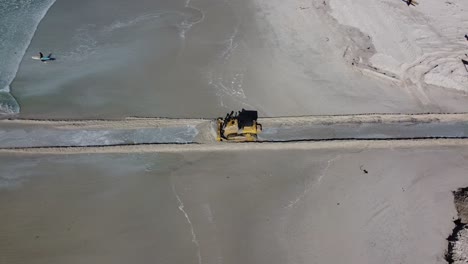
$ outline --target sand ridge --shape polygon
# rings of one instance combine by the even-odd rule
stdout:
[[[288,116],[276,117],[261,117],[257,120],[263,124],[267,125],[290,124],[327,124],[350,123],[398,123],[407,122],[418,123],[441,122],[457,122],[468,121],[468,113],[416,113],[418,114],[392,113],[387,114],[381,113],[369,113],[367,114],[331,115]],[[114,120],[109,119],[81,120],[66,119],[60,120],[48,119],[8,119],[0,120],[0,125],[29,125],[48,126],[65,129],[87,128],[92,129],[102,128],[117,129],[140,128],[167,127],[190,125],[204,125],[215,120],[214,119],[192,118],[194,119],[174,118],[129,117],[121,120],[116,119]]]
[[[404,149],[409,148],[444,147],[464,147],[468,146],[468,139],[409,139],[407,140],[398,139],[394,140],[336,140],[300,142],[270,142],[248,143],[231,143],[199,144],[195,143],[189,144],[138,144],[128,145],[106,146],[68,147],[44,147],[22,148],[0,148],[0,154],[45,154],[49,155],[88,154],[117,153],[168,153],[213,152],[255,151],[290,150],[336,149],[389,149],[400,148]]]

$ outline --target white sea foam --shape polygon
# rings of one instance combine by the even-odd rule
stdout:
[[[218,63],[224,67],[213,67],[207,74],[207,78],[209,85],[215,88],[215,92],[220,102],[221,106],[229,108],[226,104],[225,99],[236,102],[245,107],[252,108],[252,106],[247,103],[247,97],[244,90],[244,83],[246,71],[245,65],[248,63],[243,60],[243,56],[236,56],[236,54],[241,54],[244,52],[240,37],[239,36],[239,26],[236,26],[230,36],[220,44],[224,46],[223,50],[219,54],[217,63]],[[242,65],[235,68],[226,67],[234,64],[232,63]]]
[[[203,20],[205,15],[201,9],[195,8],[195,7],[191,5],[192,0],[186,0],[185,7],[186,8],[196,12],[199,13],[199,16],[190,16],[186,17],[179,27],[180,31],[180,35],[181,39],[185,40],[186,34],[194,25],[199,23]]]
[[[109,37],[116,37],[118,34],[129,35],[138,28],[140,29],[144,28],[149,30],[161,27],[174,26],[178,28],[184,27],[186,21],[198,20],[199,14],[191,9],[167,9],[149,13],[144,13],[137,16],[125,18],[120,18],[109,24],[101,26],[94,24],[87,24],[83,25],[77,29],[72,39],[74,44],[69,48],[70,51],[61,55],[61,60],[76,61],[83,61],[95,56],[104,54],[103,50],[100,50],[105,44]],[[113,47],[108,45],[105,48],[106,52]]]
[[[105,27],[103,31],[103,32],[108,33],[117,30],[130,27],[138,24],[143,22],[152,21],[155,19],[158,19],[162,17],[165,13],[170,13],[168,12],[155,12],[157,13],[145,14],[141,15],[135,18],[130,19],[126,20],[119,20],[114,22],[110,25]]]

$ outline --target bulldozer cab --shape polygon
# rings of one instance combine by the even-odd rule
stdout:
[[[257,123],[258,115],[257,111],[243,109],[239,112],[232,112],[227,114],[225,118],[217,118],[217,141],[231,141],[242,142],[257,141],[257,135],[260,131],[261,133],[262,125]]]

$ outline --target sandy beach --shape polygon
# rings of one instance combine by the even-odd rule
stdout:
[[[468,0],[421,0],[411,5],[399,0],[246,0],[230,1],[208,0],[70,0],[18,1],[0,0],[0,54],[5,61],[0,70],[0,174],[0,264],[123,263],[211,264],[402,263],[467,263],[468,195],[459,192],[468,186],[468,93],[468,69],[462,62],[468,59]],[[216,143],[215,118],[243,108],[258,110],[263,130],[255,143]],[[45,63],[31,58],[39,53],[52,54],[56,60]]]
[[[468,185],[466,161],[467,153],[464,147],[425,147],[421,148],[366,149],[356,148],[350,149],[280,150],[273,152],[247,150],[211,153],[169,154],[104,154],[61,156],[36,155],[30,156],[3,156],[0,160],[2,171],[9,173],[1,175],[0,209],[7,217],[0,220],[2,262],[8,263],[126,263],[130,262],[187,263],[444,263],[444,251],[447,247],[446,239],[451,232],[456,212],[451,191],[462,185]]]

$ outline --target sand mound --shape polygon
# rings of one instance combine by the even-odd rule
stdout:
[[[463,0],[443,1],[430,0],[420,1],[420,5],[408,7],[404,2],[386,0],[382,1],[348,0],[341,1],[331,0],[332,15],[342,24],[357,28],[370,37],[375,48],[375,53],[367,63],[358,57],[355,61],[362,61],[363,68],[371,67],[375,72],[384,71],[389,72],[414,94],[425,105],[433,102],[427,92],[427,87],[435,86],[467,92],[468,75],[460,59],[467,59],[466,50],[467,44],[464,38],[467,20],[466,11],[468,7],[468,2]]]

